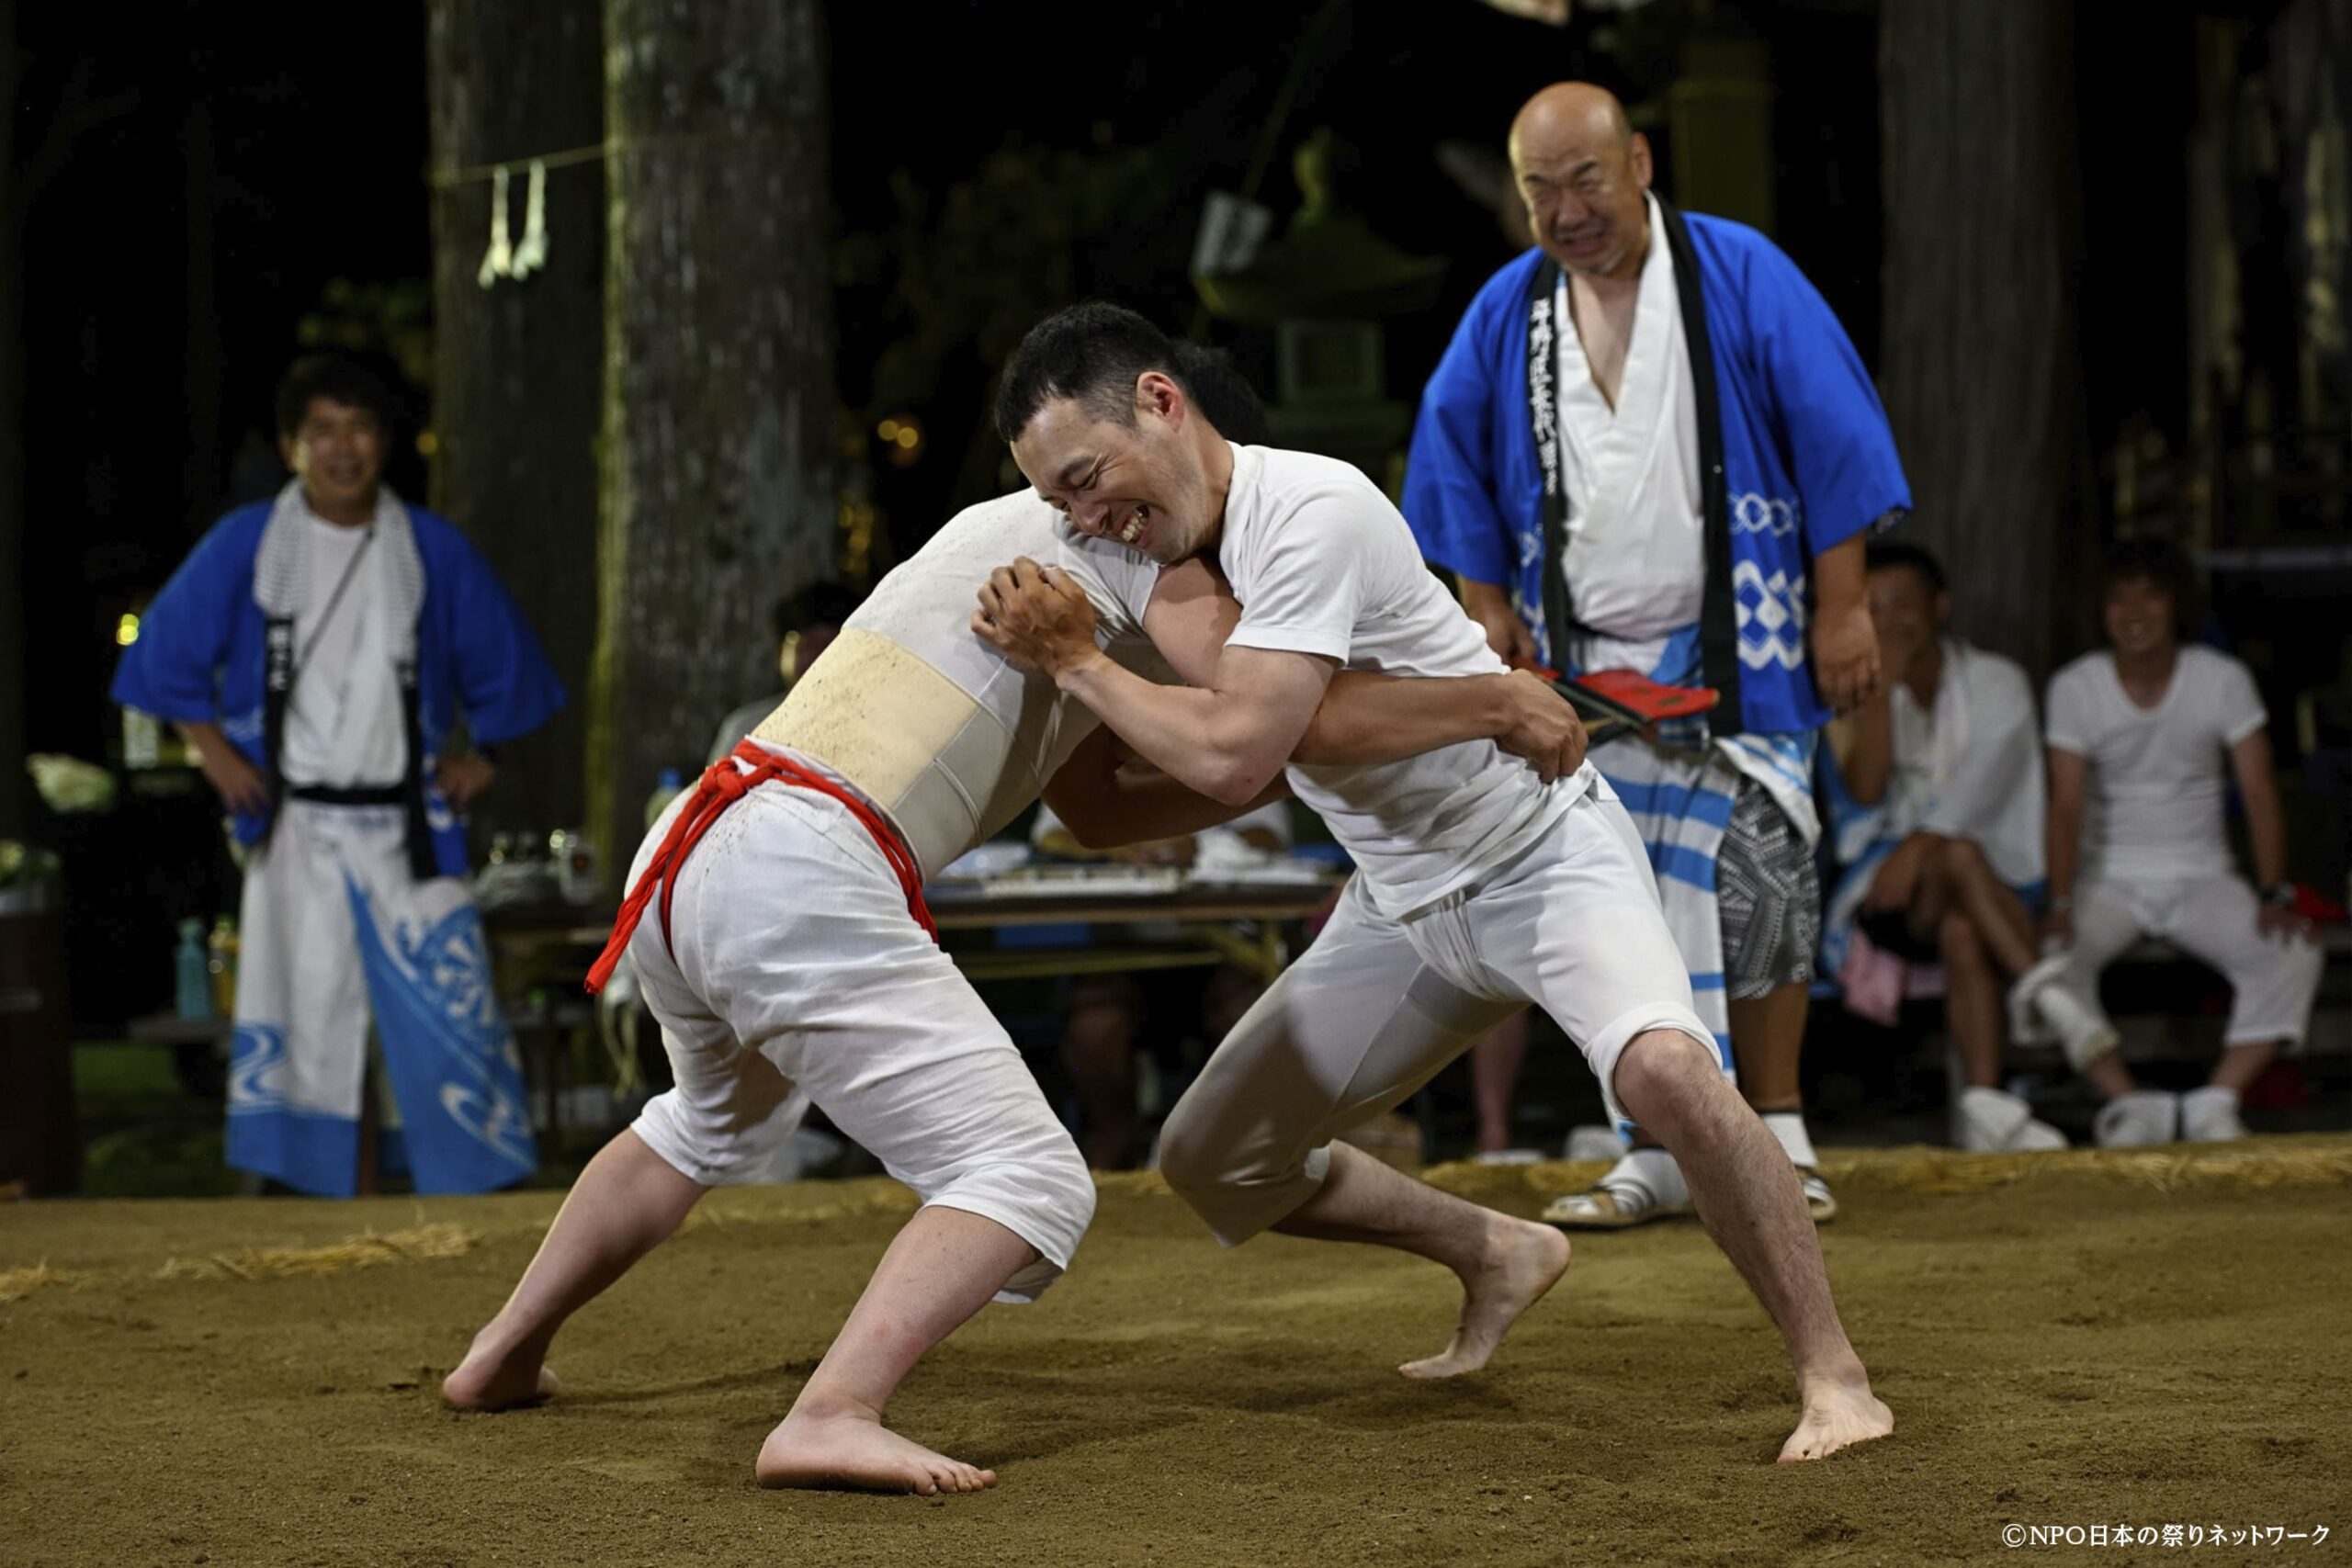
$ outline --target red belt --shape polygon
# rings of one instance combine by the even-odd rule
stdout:
[[[665,949],[671,949],[670,913],[675,874],[717,818],[752,789],[769,781],[782,781],[839,800],[872,836],[899,879],[914,919],[936,943],[938,931],[922,897],[922,880],[918,861],[888,822],[873,807],[835,783],[747,739],[701,776],[694,794],[621,907],[611,937],[586,977],[586,990],[593,995],[603,989],[629,942],[658,886],[661,891],[661,916]],[[751,765],[748,773],[735,766],[738,761]]]

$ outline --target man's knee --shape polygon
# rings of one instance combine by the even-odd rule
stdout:
[[[1958,879],[1972,878],[1979,873],[1989,870],[1989,865],[1981,848],[1973,840],[1954,837],[1945,840],[1939,856],[1942,868],[1948,877]]]
[[[1158,1148],[1159,1170],[1171,1190],[1187,1198],[1216,1185],[1219,1162],[1215,1152],[1216,1140],[1210,1121],[1193,1095],[1182,1097],[1161,1126]]]
[[[1715,1048],[1678,1029],[1647,1031],[1631,1040],[1618,1058],[1611,1080],[1618,1101],[1636,1121],[1646,1123],[1679,1120],[1689,1107],[1708,1096],[1724,1094],[1737,1101],[1737,1092],[1730,1088]]]
[[[1965,915],[1951,911],[1943,917],[1938,927],[1937,937],[1940,960],[1948,971],[1973,974],[1984,969],[1985,956],[1983,942],[1973,922]]]

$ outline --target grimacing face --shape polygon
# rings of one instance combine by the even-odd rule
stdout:
[[[1514,175],[1537,243],[1565,268],[1585,275],[1611,276],[1623,273],[1644,252],[1647,223],[1646,197],[1653,170],[1647,139],[1636,133],[1622,142],[1612,136],[1581,129],[1567,134],[1532,134],[1512,148]]]
[[[302,480],[315,509],[323,513],[357,513],[372,509],[385,460],[386,434],[377,416],[368,410],[319,396],[311,400],[295,431],[282,442],[286,465]]]
[[[2139,656],[2160,652],[2175,641],[2177,607],[2173,593],[2161,584],[2146,577],[2128,577],[2113,584],[2105,594],[2102,606],[2102,623],[2110,644],[2118,653]]]
[[[1134,423],[1098,418],[1076,399],[1054,398],[1042,407],[1011,445],[1017,466],[1037,492],[1083,535],[1109,540],[1169,564],[1196,554],[1214,531],[1217,519],[1210,505],[1210,482],[1183,433],[1191,414],[1180,387],[1159,372],[1148,372],[1138,379]]]

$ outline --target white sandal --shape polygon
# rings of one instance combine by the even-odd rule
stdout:
[[[1588,1191],[1558,1197],[1543,1212],[1542,1220],[1563,1228],[1615,1230],[1691,1213],[1688,1190],[1671,1156],[1662,1149],[1645,1148],[1628,1153]]]

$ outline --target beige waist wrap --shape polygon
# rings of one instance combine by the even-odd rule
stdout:
[[[938,670],[897,643],[861,629],[845,628],[788,694],[785,703],[754,731],[755,738],[788,747],[830,768],[886,810],[929,876],[1001,828],[1039,793],[1038,760],[1045,756],[1059,708],[1047,686],[1046,700],[1023,702],[1020,735]]]

